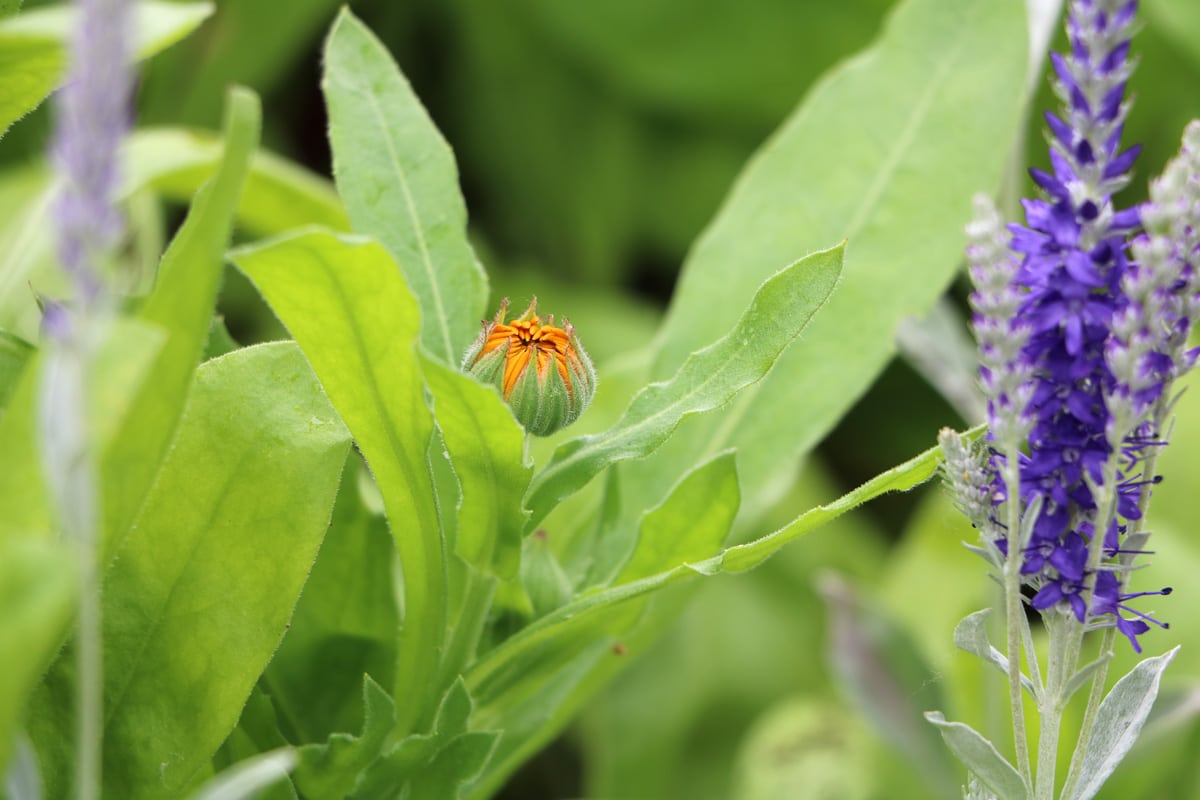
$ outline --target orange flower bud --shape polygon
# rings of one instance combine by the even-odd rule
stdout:
[[[569,322],[557,328],[552,315],[543,323],[536,313],[536,297],[521,316],[508,322],[504,321],[509,303],[506,297],[494,319],[483,323],[483,331],[464,356],[463,368],[484,382],[496,385],[520,423],[531,433],[541,436],[549,435],[576,420],[590,402],[594,393],[596,378],[592,364]]]

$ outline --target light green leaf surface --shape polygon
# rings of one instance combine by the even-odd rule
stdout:
[[[395,706],[387,692],[368,676],[363,677],[363,691],[364,721],[361,735],[355,736],[344,733],[333,733],[325,744],[305,745],[298,750],[299,762],[294,778],[296,785],[308,800],[340,800],[350,796],[362,772],[380,757],[395,720]]]
[[[42,428],[38,401],[48,366],[45,352],[38,352],[32,356],[16,388],[7,411],[0,420],[0,452],[3,456],[4,468],[0,470],[0,540],[9,537],[49,538],[55,528],[39,443],[39,432]],[[165,339],[163,332],[157,325],[129,318],[121,318],[99,331],[88,393],[88,434],[91,452],[105,455],[120,445],[119,433],[134,422],[130,417],[138,400],[152,378],[151,372]]]
[[[457,364],[477,332],[487,294],[487,280],[466,239],[466,210],[458,186],[454,157],[384,45],[347,9],[342,9],[325,44],[322,86],[328,109],[335,178],[355,230],[376,237],[393,254],[421,308],[421,342],[431,354],[448,364]]]
[[[6,17],[16,14],[20,9],[22,0],[0,0],[0,18]]]
[[[616,580],[617,584],[633,582],[681,564],[698,562],[718,551],[728,534],[740,503],[740,489],[738,484],[734,454],[730,450],[697,467],[682,479],[663,504],[646,512],[641,525],[637,546]]]
[[[620,420],[606,432],[571,440],[558,448],[549,464],[533,478],[526,504],[533,514],[528,525],[535,525],[563,498],[582,487],[604,469],[617,461],[647,456],[669,438],[685,417],[718,408],[769,372],[780,355],[806,327],[833,292],[842,268],[844,245],[811,254],[772,276],[761,285],[742,316],[722,339],[691,355],[670,380],[650,385],[637,394]]]
[[[6,331],[0,330],[0,414],[2,414],[26,364],[30,359],[34,351],[33,346],[21,338]]]
[[[1157,698],[1162,675],[1178,652],[1178,646],[1162,655],[1144,659],[1116,683],[1101,703],[1094,725],[1094,732],[1080,764],[1079,780],[1070,796],[1071,800],[1088,800],[1095,796],[1134,744]]]
[[[998,800],[1026,800],[1031,794],[1022,777],[1013,766],[1006,761],[993,744],[972,728],[963,723],[946,721],[941,712],[926,712],[925,718],[939,729],[947,745],[975,776],[995,794]]]
[[[195,367],[203,352],[224,264],[223,254],[230,237],[234,214],[252,153],[258,145],[261,112],[257,96],[237,87],[229,92],[225,131],[226,142],[225,159],[212,181],[199,190],[186,220],[163,256],[155,288],[138,312],[140,319],[160,325],[168,336],[151,370],[151,380],[136,396],[126,424],[100,462],[105,545],[117,547],[146,496],[175,429]]]
[[[1025,95],[1026,39],[1024,4],[1003,0],[908,0],[897,5],[875,45],[824,75],[798,108],[749,163],[723,207],[693,249],[683,271],[659,340],[654,379],[669,377],[687,356],[729,327],[761,281],[781,265],[823,243],[846,238],[850,241],[842,282],[829,305],[761,385],[747,393],[719,418],[687,421],[665,452],[632,470],[623,495],[635,506],[653,501],[698,454],[736,446],[747,514],[756,512],[785,486],[778,468],[811,449],[867,389],[894,354],[894,334],[901,319],[926,313],[952,280],[961,261],[971,195],[996,189],[1018,132]]]
[[[0,672],[0,776],[4,775],[11,747],[28,696],[58,648],[71,620],[76,589],[77,559],[71,549],[57,541],[0,539],[0,653],[4,653],[4,667]]]
[[[8,172],[0,182],[0,325],[28,338],[37,333],[40,316],[29,287],[53,297],[65,294],[64,281],[53,251],[52,201],[58,188],[44,162]],[[279,156],[261,150],[253,154],[236,212],[238,224],[252,234],[274,235],[312,223],[348,231],[349,222],[331,182]],[[125,172],[117,196],[123,200],[144,196],[148,188],[171,200],[186,204],[222,164],[226,140],[217,132],[167,127],[137,130],[126,141],[122,155]],[[156,265],[159,253],[154,251],[153,258]]]
[[[199,368],[176,438],[146,504],[104,579],[104,794],[124,798],[173,798],[188,789],[236,723],[252,687],[277,647],[322,540],[350,438],[294,344],[280,343],[243,349]],[[51,796],[59,796],[69,772],[63,748],[71,741],[69,721],[73,695],[65,669],[52,673],[35,698],[44,713],[31,722]]]
[[[378,484],[403,566],[405,615],[400,637],[395,697],[404,698],[396,710],[401,731],[407,733],[440,693],[432,686],[443,647],[447,620],[443,538],[426,454],[433,432],[433,418],[428,407],[416,350],[419,325],[417,304],[387,251],[374,241],[311,230],[232,252],[231,259],[250,278],[301,347],[338,412],[351,431]]]
[[[0,20],[0,74],[5,77],[0,83],[0,138],[17,119],[38,106],[61,82],[67,65],[67,48],[78,22],[77,8],[71,3],[31,10]],[[141,0],[135,7],[135,48],[139,58],[144,58],[171,45],[188,34],[212,12],[214,6],[208,2],[167,2],[163,0]]]
[[[279,234],[291,228],[314,224],[344,230],[349,230],[349,221],[332,185],[328,180],[274,153],[262,150],[253,155],[237,211],[238,222],[249,231],[261,235]],[[124,154],[127,168],[123,188],[125,194],[149,185],[172,200],[187,201],[197,189],[219,166],[225,145],[220,137],[208,131],[170,127],[137,130],[126,143]]]
[[[485,386],[462,372],[429,358],[422,358],[423,374],[433,398],[434,411],[461,490],[457,523],[456,554],[479,569],[507,579],[515,575],[520,559],[522,535],[526,515],[521,502],[534,470],[522,459],[525,434],[493,386]]]

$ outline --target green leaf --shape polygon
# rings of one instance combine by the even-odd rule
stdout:
[[[985,662],[991,664],[1007,677],[1008,671],[1008,658],[989,642],[986,628],[987,620],[992,610],[988,608],[973,613],[962,620],[955,629],[953,635],[955,647],[975,655]],[[1022,672],[1021,683],[1035,700],[1038,696],[1038,691],[1032,680]]]
[[[33,346],[21,338],[13,334],[0,330],[0,415],[5,409],[26,364],[30,359],[34,351]]]
[[[297,75],[308,67],[305,59],[312,57],[312,48],[340,4],[335,0],[289,0],[286,14],[280,14],[277,0],[238,0],[234,3],[221,3],[213,24],[154,60],[144,73],[139,92],[140,119],[144,122],[168,121],[207,125],[218,118],[226,86],[236,83],[250,87],[261,95],[279,93],[281,98],[299,83]],[[308,88],[310,81],[307,74],[302,83]]]
[[[0,18],[6,17],[16,14],[20,9],[22,0],[0,0]]]
[[[214,756],[212,766],[215,773],[213,780],[217,780],[241,763],[265,753],[289,747],[289,743],[280,730],[277,713],[272,698],[261,690],[261,683],[253,689],[242,711],[237,725]],[[257,794],[258,800],[298,800],[296,792],[290,780],[285,776]]]
[[[351,794],[362,772],[380,756],[395,720],[395,706],[387,692],[368,676],[363,676],[363,701],[365,716],[361,735],[356,737],[343,733],[333,733],[325,744],[304,746],[299,749],[299,761],[294,778],[297,787],[308,800],[340,800]]]
[[[296,227],[315,224],[343,230],[349,230],[349,221],[332,185],[328,180],[274,153],[260,150],[253,156],[237,211],[238,222],[250,232],[259,235],[275,235]],[[137,130],[126,143],[124,153],[128,169],[122,190],[127,193],[149,185],[171,200],[187,201],[220,165],[225,143],[218,136],[204,130],[163,127]]]
[[[529,524],[536,525],[561,499],[578,490],[608,466],[618,461],[646,456],[666,441],[685,416],[716,409],[765,375],[792,341],[803,331],[832,293],[841,272],[844,244],[827,250],[813,253],[772,276],[761,285],[740,319],[723,338],[690,356],[669,381],[650,385],[637,394],[620,420],[606,432],[576,439],[559,446],[549,464],[533,478],[526,504],[533,514]]]
[[[868,388],[895,353],[894,336],[901,319],[930,310],[957,273],[965,240],[963,232],[972,194],[997,188],[1018,133],[1026,95],[1026,33],[1023,4],[1002,0],[969,0],[948,5],[940,0],[909,0],[898,4],[873,46],[827,73],[750,162],[712,223],[694,246],[681,275],[661,335],[653,380],[670,376],[684,359],[728,327],[762,280],[783,264],[823,242],[850,240],[842,282],[826,309],[762,382],[718,418],[688,421],[668,452],[634,468],[624,490],[633,507],[657,497],[698,454],[736,446],[748,511],[757,512],[783,488],[778,468],[811,449]]]
[[[731,528],[740,502],[740,488],[738,484],[734,452],[728,451],[689,472],[661,505],[648,511],[642,519],[637,547],[615,581],[619,584],[635,581],[681,564],[697,562],[709,557],[721,547]]]
[[[35,108],[60,84],[66,68],[68,44],[77,26],[77,8],[69,3],[57,6],[34,9],[18,15],[0,19],[0,73],[6,77],[0,85],[0,138],[17,119]],[[139,58],[145,58],[183,38],[212,13],[213,5],[208,2],[167,2],[163,0],[142,0],[135,7],[135,48]]]
[[[236,723],[255,682],[280,642],[323,537],[350,438],[294,344],[276,343],[241,350],[200,366],[174,443],[134,528],[125,539],[104,579],[104,794],[128,799],[177,797],[189,787]],[[72,738],[69,720],[73,694],[64,656],[36,698],[43,713],[31,722],[51,796],[59,796],[69,768],[62,750]]]
[[[621,605],[666,587],[698,577],[747,570],[763,562],[786,544],[803,536],[844,513],[886,492],[908,490],[935,475],[940,457],[940,448],[935,447],[880,475],[830,504],[811,509],[777,531],[745,544],[733,546],[712,557],[696,562],[684,563],[631,582],[584,594],[550,614],[530,624],[484,656],[466,673],[467,685],[475,698],[490,704],[503,682],[523,673],[538,663],[539,650],[558,639],[566,641]],[[688,491],[686,480],[677,491]]]
[[[231,259],[250,278],[299,344],[363,454],[382,493],[390,526],[402,560],[405,616],[400,635],[395,697],[415,698],[398,709],[400,731],[406,734],[439,694],[433,685],[446,634],[446,587],[442,533],[426,454],[433,432],[433,419],[427,404],[416,348],[419,325],[417,304],[387,251],[374,241],[311,230],[232,252]]]
[[[0,539],[0,652],[4,653],[4,669],[0,671],[0,776],[4,775],[10,751],[27,698],[58,648],[71,620],[76,589],[76,556],[70,549],[54,540]]]
[[[1102,702],[1096,716],[1092,734],[1078,771],[1080,779],[1070,796],[1071,800],[1089,800],[1096,795],[1136,741],[1157,697],[1162,674],[1180,650],[1178,646],[1162,655],[1144,659],[1114,685]]]
[[[490,731],[468,731],[468,725],[473,703],[463,681],[459,679],[453,683],[442,698],[430,733],[409,736],[385,756],[367,769],[353,796],[357,800],[388,796],[410,797],[425,800],[456,800],[460,786],[474,778],[486,764],[494,748],[498,733]]]
[[[494,387],[482,385],[472,377],[429,358],[422,358],[423,374],[433,398],[434,411],[461,490],[455,552],[466,561],[481,570],[506,578],[514,576],[519,563],[525,516],[522,501],[533,471],[524,461],[523,452],[525,434]]]
[[[191,796],[191,800],[246,800],[259,797],[261,792],[275,784],[285,780],[296,763],[296,752],[289,747],[267,752],[241,762],[219,774],[207,782]]]
[[[451,152],[386,49],[348,9],[341,10],[325,45],[322,87],[328,109],[335,178],[355,230],[376,237],[392,252],[421,308],[421,341],[430,353],[447,364],[456,364],[477,332],[487,294],[487,280],[466,239],[466,211],[457,183],[457,172]]]
[[[51,366],[46,353],[38,352],[33,355],[11,398],[9,407],[0,421],[0,450],[4,459],[4,469],[0,469],[0,540],[9,537],[51,537],[54,528],[39,442],[41,429],[39,399],[46,372]],[[100,332],[91,372],[87,405],[90,452],[104,454],[117,447],[121,431],[134,424],[130,416],[139,396],[152,379],[152,368],[164,342],[163,332],[157,325],[120,317]]]
[[[972,728],[964,723],[947,721],[939,711],[925,713],[925,718],[939,729],[948,747],[967,767],[971,772],[997,796],[997,800],[1025,800],[1032,796],[1024,780],[1014,767],[998,752],[993,744]]]
[[[200,190],[184,223],[163,256],[155,288],[138,312],[140,319],[160,325],[167,333],[166,341],[153,366],[150,381],[134,399],[128,422],[100,462],[105,542],[108,548],[117,547],[147,494],[180,417],[188,388],[208,337],[213,308],[223,269],[223,254],[229,239],[235,210],[251,157],[258,143],[261,113],[258,99],[247,90],[235,88],[229,92],[225,131],[226,140],[225,159],[214,178]]]
[[[41,318],[29,288],[54,296],[64,294],[66,289],[53,249],[53,224],[49,217],[56,188],[51,171],[42,162],[18,171],[10,171],[0,183],[0,325],[31,339],[37,333]],[[317,224],[348,231],[350,223],[330,181],[270,152],[258,151],[253,155],[237,207],[237,221],[250,235],[276,235],[296,227]],[[125,201],[150,188],[171,200],[187,204],[222,165],[227,141],[217,132],[172,128],[138,129],[126,140],[122,154],[125,174],[117,196]]]
[[[399,623],[394,577],[396,549],[381,513],[377,515],[364,507],[359,483],[370,480],[360,458],[353,458],[347,466],[333,511],[333,519],[286,634],[263,679],[291,742],[302,743],[325,741],[332,733],[362,728],[362,676],[367,672],[377,682],[390,686],[394,679],[396,633]]]

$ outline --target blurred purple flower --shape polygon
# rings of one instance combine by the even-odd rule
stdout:
[[[60,260],[72,281],[75,294],[73,301],[79,308],[91,308],[101,296],[103,287],[102,262],[120,241],[124,222],[115,202],[119,173],[118,149],[131,124],[130,104],[133,82],[131,31],[131,4],[126,0],[77,0],[82,19],[74,37],[68,77],[57,97],[55,131],[50,151],[63,185],[55,207]]]

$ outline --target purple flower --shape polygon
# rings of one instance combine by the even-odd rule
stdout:
[[[1161,444],[1154,408],[1160,408],[1172,380],[1193,364],[1197,356],[1184,345],[1200,314],[1200,282],[1194,257],[1200,250],[1200,124],[1191,129],[1179,162],[1152,190],[1152,202],[1143,208],[1118,209],[1112,195],[1127,184],[1139,147],[1121,150],[1120,138],[1128,107],[1123,95],[1131,70],[1128,54],[1137,0],[1072,0],[1068,16],[1069,53],[1051,55],[1054,88],[1063,105],[1060,114],[1046,114],[1052,171],[1030,170],[1043,195],[1024,201],[1025,225],[1010,225],[1007,249],[995,246],[995,211],[982,206],[969,232],[975,332],[980,344],[982,386],[988,398],[994,503],[1020,502],[1023,518],[1022,576],[1035,592],[1031,604],[1039,610],[1063,609],[1084,623],[1116,626],[1140,650],[1136,637],[1158,622],[1128,607],[1125,601],[1151,593],[1124,593],[1125,557],[1136,553],[1121,546],[1129,523],[1141,518],[1148,488],[1158,480],[1145,469],[1146,455]],[[1003,474],[1006,457],[1018,459],[1019,497],[1009,498]],[[1096,490],[1115,492],[1116,516],[1100,524]],[[1092,539],[1100,534],[1103,562],[1097,570]],[[1002,529],[993,544],[1007,553]],[[1147,234],[1137,234],[1145,220]]]
[[[70,71],[57,99],[52,155],[63,185],[54,211],[58,225],[59,258],[75,289],[74,304],[83,309],[95,305],[103,291],[102,265],[119,241],[124,223],[115,203],[118,178],[118,149],[131,124],[130,100],[133,82],[131,59],[131,12],[128,0],[78,0],[81,21],[72,46]]]

